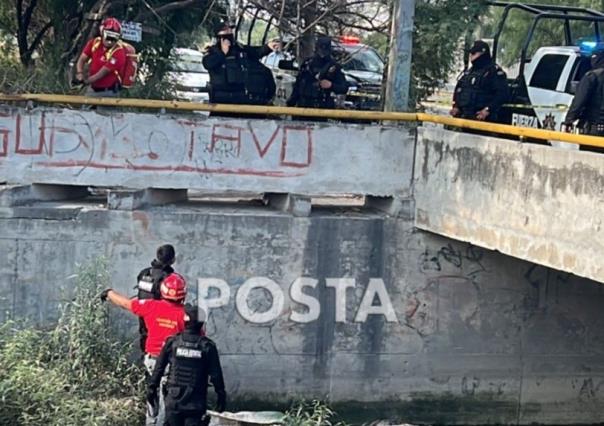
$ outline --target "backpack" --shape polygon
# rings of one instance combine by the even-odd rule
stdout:
[[[135,48],[130,44],[119,39],[118,42],[109,50],[105,54],[107,61],[117,49],[124,49],[126,54],[126,60],[123,68],[119,73],[116,69],[115,73],[122,88],[127,89],[131,88],[134,86],[138,69],[138,55]],[[96,51],[102,42],[101,37],[96,37],[92,47],[92,52]]]

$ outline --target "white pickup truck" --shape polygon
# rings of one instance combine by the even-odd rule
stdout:
[[[531,60],[525,65],[524,76],[525,88],[519,88],[510,106],[511,118],[511,123],[516,126],[540,128],[551,130],[560,130],[580,79],[591,69],[590,58],[580,47],[564,46],[562,47],[543,47],[538,49]]]

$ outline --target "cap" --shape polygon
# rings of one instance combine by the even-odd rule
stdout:
[[[489,44],[482,40],[476,40],[471,48],[469,52],[470,54],[479,53],[490,53],[490,49]]]
[[[204,309],[196,305],[190,304],[185,304],[185,312],[188,318],[186,322],[204,323],[206,319],[206,314]]]
[[[235,25],[234,25],[228,21],[220,21],[214,28],[214,32],[217,36],[220,32],[225,31],[232,31],[235,27]]]

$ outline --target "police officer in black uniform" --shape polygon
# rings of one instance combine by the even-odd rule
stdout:
[[[160,285],[164,278],[174,272],[172,265],[175,260],[175,249],[171,244],[166,244],[159,247],[156,252],[156,258],[151,262],[151,266],[140,271],[137,277],[137,285],[135,288],[138,290],[137,299],[161,299],[160,290]],[[145,344],[147,336],[147,329],[142,318],[139,318],[140,347],[144,354],[145,348]]]
[[[316,42],[314,56],[304,61],[297,76],[292,93],[287,101],[287,106],[294,107],[321,108],[331,109],[335,108],[335,103],[331,93],[345,95],[348,89],[348,84],[339,64],[333,59],[332,54],[331,39],[328,37],[319,37]]]
[[[456,86],[453,97],[453,106],[450,113],[453,117],[483,121],[498,122],[501,108],[509,98],[509,88],[505,72],[496,64],[492,60],[489,45],[481,40],[476,40],[470,50],[470,57],[471,67],[462,73]]]
[[[567,131],[572,131],[576,122],[578,122],[578,126],[584,134],[595,136],[604,136],[604,50],[600,50],[591,56],[591,61],[592,69],[583,76],[579,83],[573,100],[564,122]],[[604,152],[601,148],[581,146],[581,149],[586,149],[599,152]]]
[[[202,61],[210,76],[210,103],[240,104],[267,104],[275,93],[275,84],[271,72],[258,61],[273,51],[277,46],[272,42],[266,45],[259,47],[244,46],[236,42],[233,26],[227,23],[221,23],[216,30],[217,43],[207,48]]]
[[[225,410],[226,402],[226,392],[217,348],[213,341],[203,335],[202,331],[203,325],[196,306],[187,305],[185,309],[186,313],[185,321],[185,331],[174,336],[168,338],[158,358],[147,389],[147,399],[151,405],[155,404],[161,379],[168,364],[170,368],[165,388],[166,426],[199,426],[206,412],[208,379],[212,384],[217,396],[216,411],[221,412]]]

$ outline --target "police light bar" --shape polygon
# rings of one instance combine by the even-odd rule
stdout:
[[[591,55],[594,53],[599,52],[604,50],[604,42],[594,41],[581,41],[579,44],[581,54],[586,55]]]
[[[351,36],[347,35],[349,36],[340,36],[339,39],[340,43],[345,44],[359,44],[360,42],[360,38],[355,36]]]

